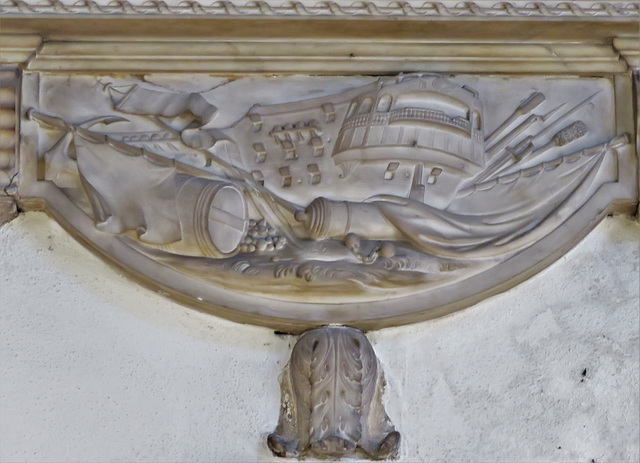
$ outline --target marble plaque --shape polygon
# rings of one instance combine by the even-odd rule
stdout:
[[[508,288],[540,270],[569,249],[607,213],[630,209],[638,199],[634,140],[622,115],[629,104],[615,77],[527,77],[421,74],[382,76],[311,77],[301,76],[224,78],[201,74],[149,74],[142,76],[55,75],[26,72],[23,77],[20,198],[40,202],[68,230],[102,256],[144,284],[183,303],[229,318],[295,332],[334,322],[366,329],[400,324],[440,316]]]

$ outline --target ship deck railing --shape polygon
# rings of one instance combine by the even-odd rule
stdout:
[[[468,134],[471,134],[471,122],[461,117],[450,117],[441,111],[428,109],[408,108],[401,108],[385,113],[372,113],[354,116],[345,120],[341,130],[345,130],[370,125],[388,125],[394,123],[405,121],[422,121],[439,123],[461,129]]]

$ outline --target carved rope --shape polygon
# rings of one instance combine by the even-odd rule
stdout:
[[[353,16],[376,17],[394,16],[441,17],[608,17],[640,17],[640,4],[634,1],[630,2],[611,3],[601,2],[583,6],[574,1],[559,2],[552,5],[545,2],[532,2],[521,5],[511,2],[496,2],[488,6],[482,6],[475,2],[462,2],[450,7],[442,2],[426,2],[418,5],[407,2],[395,1],[379,6],[372,2],[355,2],[346,6],[332,1],[323,1],[307,6],[297,0],[276,5],[265,1],[250,1],[246,3],[235,3],[231,1],[215,1],[206,4],[191,0],[183,1],[173,7],[161,0],[149,0],[137,6],[126,0],[114,0],[103,6],[93,0],[83,0],[65,3],[58,0],[44,0],[35,4],[21,0],[0,1],[0,13],[43,14],[62,14],[179,15],[232,16]]]

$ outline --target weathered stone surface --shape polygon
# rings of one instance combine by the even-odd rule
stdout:
[[[418,73],[391,77],[296,77],[235,79],[187,74],[110,77],[85,75],[55,76],[31,72],[24,75],[20,196],[24,202],[39,201],[80,238],[137,278],[188,304],[240,321],[293,331],[330,323],[348,323],[363,328],[374,328],[436,317],[464,307],[524,280],[575,244],[606,213],[635,211],[638,178],[630,103],[631,81],[625,77],[582,78],[445,76]]]
[[[0,226],[14,219],[18,215],[17,206],[15,201],[12,197],[0,195]]]
[[[301,335],[293,349],[289,363],[282,374],[281,387],[281,410],[277,428],[268,438],[269,449],[277,456],[303,458],[307,456],[323,458],[340,458],[359,455],[372,459],[389,459],[397,456],[400,444],[400,434],[395,430],[384,409],[382,399],[385,383],[381,366],[372,347],[364,334],[355,328],[328,326],[308,331]]]
[[[184,308],[122,277],[89,252],[44,213],[28,212],[0,229],[0,384],[0,461],[85,461],[283,462],[267,448],[267,435],[274,431],[281,405],[278,379],[297,339],[255,326],[242,325]],[[640,367],[639,313],[640,287],[639,223],[623,217],[608,217],[561,260],[517,287],[471,308],[436,320],[366,333],[384,370],[387,385],[384,396],[385,409],[403,439],[397,462],[448,461],[518,462],[536,458],[542,461],[638,461],[640,457],[638,376]]]

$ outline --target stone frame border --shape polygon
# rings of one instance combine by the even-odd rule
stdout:
[[[633,109],[634,93],[632,70],[637,66],[640,41],[636,15],[598,17],[574,15],[570,19],[577,27],[565,33],[566,25],[559,17],[520,17],[517,21],[503,17],[462,18],[458,16],[444,16],[436,22],[426,18],[408,17],[391,19],[377,17],[359,18],[360,32],[351,31],[345,16],[296,18],[265,16],[259,18],[231,16],[222,18],[183,16],[176,18],[146,14],[81,16],[61,10],[54,14],[23,13],[4,15],[0,43],[0,61],[3,66],[17,66],[25,71],[22,87],[34,85],[33,78],[39,72],[80,72],[84,73],[145,72],[142,68],[127,68],[131,60],[117,58],[97,45],[111,42],[128,42],[136,52],[150,45],[158,50],[147,55],[149,73],[160,69],[196,43],[242,42],[276,30],[280,41],[275,51],[297,53],[296,44],[327,44],[327,38],[341,39],[349,35],[357,47],[371,40],[375,46],[390,49],[411,37],[425,43],[425,52],[444,43],[453,43],[456,50],[467,53],[467,60],[458,69],[444,59],[436,66],[430,61],[421,62],[416,70],[460,73],[478,69],[482,73],[509,74],[506,68],[498,68],[499,58],[487,56],[487,48],[514,49],[512,58],[525,68],[518,74],[608,76],[615,82],[617,130],[638,136],[637,107]],[[174,287],[175,272],[150,260],[140,269],[127,265],[132,250],[115,238],[107,239],[97,233],[92,221],[78,211],[67,211],[64,217],[57,212],[64,202],[63,194],[48,182],[35,182],[35,168],[26,156],[18,156],[20,183],[18,204],[24,210],[45,210],[76,238],[105,260],[137,281],[188,306],[240,322],[262,325],[289,332],[300,332],[311,327],[332,323],[346,324],[366,330],[404,324],[441,316],[474,304],[485,298],[506,290],[535,274],[567,252],[605,216],[611,213],[634,213],[638,206],[638,158],[636,145],[635,152],[629,151],[620,182],[603,186],[565,225],[573,233],[562,235],[556,231],[509,261],[510,275],[501,275],[490,288],[478,288],[478,282],[467,279],[453,300],[439,300],[436,296],[417,307],[415,301],[393,317],[386,317],[371,303],[366,318],[345,315],[342,305],[326,304],[309,311],[295,303],[282,303],[277,310],[266,310],[257,299],[231,292],[206,295],[196,282]],[[174,66],[168,72],[216,72],[236,75],[250,73],[253,66],[268,59],[270,55],[258,55],[244,68],[235,66],[233,56],[222,65],[214,60],[205,68]],[[372,61],[359,68],[346,58],[344,66],[323,74],[364,74],[378,72]],[[549,61],[536,68],[530,52],[544,46],[549,48]],[[296,67],[285,69],[276,61],[272,69],[253,68],[253,73],[296,74]],[[298,73],[314,73],[313,60],[296,60]],[[406,56],[396,55],[387,63],[390,74],[397,72],[395,66],[406,61]],[[20,114],[20,133],[34,132],[33,123]],[[169,38],[177,44],[168,57],[161,52]],[[34,150],[26,136],[20,142],[20,153]],[[154,31],[167,25],[168,36],[160,40]],[[580,56],[581,45],[591,45],[592,56]],[[431,35],[421,32],[426,21],[437,31]],[[568,44],[576,46],[563,49],[576,52],[558,56],[557,50]],[[199,294],[204,301],[184,294]],[[303,314],[302,320],[286,314]],[[526,37],[537,31],[535,41]],[[68,52],[79,49],[80,57]],[[474,33],[480,36],[478,41],[471,40]],[[97,56],[96,60],[85,60],[86,56]],[[155,282],[148,274],[160,276]],[[138,30],[130,26],[146,25]],[[65,68],[64,63],[76,63]]]

